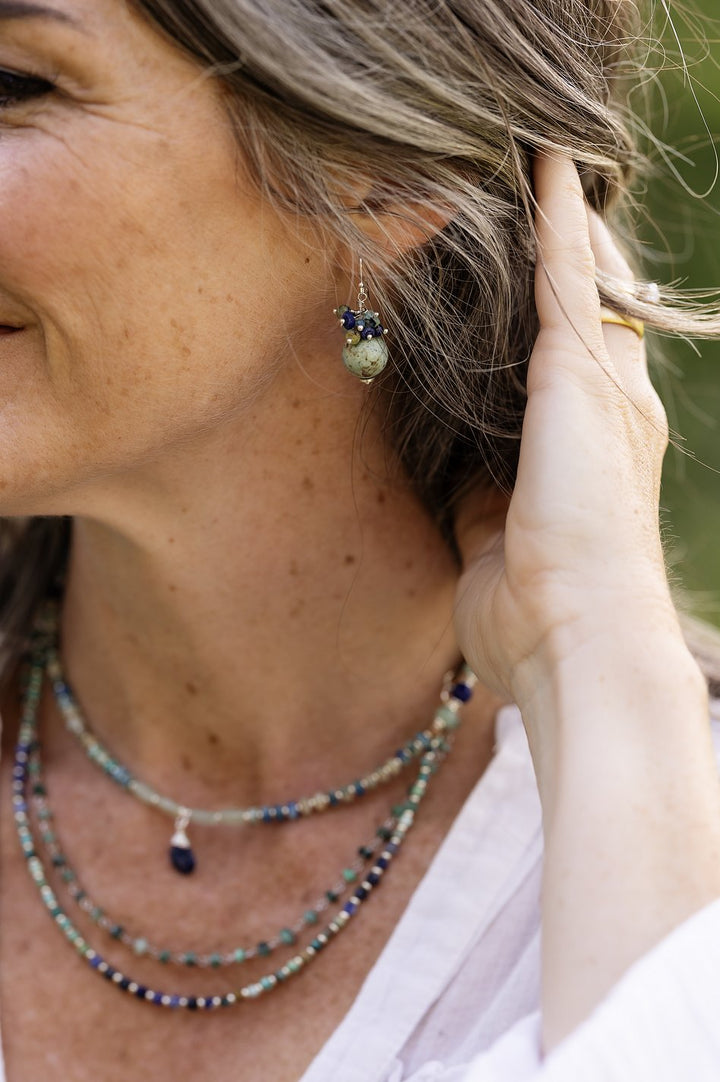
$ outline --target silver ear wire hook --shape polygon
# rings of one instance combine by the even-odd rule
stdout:
[[[358,311],[362,311],[364,308],[368,298],[365,289],[363,279],[363,260],[361,256],[360,261],[360,276],[358,298]]]

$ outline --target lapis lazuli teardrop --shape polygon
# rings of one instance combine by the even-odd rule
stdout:
[[[193,852],[190,847],[171,845],[169,849],[169,854],[171,863],[175,870],[182,874],[189,874],[195,869],[195,860]]]
[[[181,816],[176,820],[175,831],[170,840],[169,856],[172,866],[181,874],[189,874],[195,869],[195,860],[191,845],[185,830],[188,819]]]

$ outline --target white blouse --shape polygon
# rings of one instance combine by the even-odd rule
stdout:
[[[540,890],[543,852],[540,803],[527,740],[518,707],[508,704],[496,714],[496,754],[465,803],[345,1018],[298,1082],[720,1082],[720,898],[694,914],[633,965],[588,1018],[543,1059],[540,1054]],[[713,700],[711,714],[713,739],[720,767],[720,700]],[[0,1082],[6,1081],[0,1052]]]

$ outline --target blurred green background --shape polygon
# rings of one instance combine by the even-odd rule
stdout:
[[[681,14],[674,3],[670,5],[675,30],[665,24],[663,36],[671,69],[663,71],[659,91],[654,91],[650,123],[653,133],[682,155],[671,154],[671,164],[681,177],[677,180],[657,149],[651,151],[658,175],[646,179],[646,194],[642,196],[648,219],[639,230],[651,260],[647,266],[647,278],[668,282],[680,280],[689,287],[720,290],[720,180],[717,158],[720,153],[720,26],[718,0],[691,0],[694,17]],[[661,505],[668,556],[697,613],[720,627],[720,343],[696,339],[693,344],[663,337],[661,346],[672,367],[655,369],[653,379],[667,410],[671,429],[683,436],[684,454],[670,445],[664,463]],[[683,73],[675,31],[680,39],[688,70]],[[641,101],[633,99],[634,108],[642,114]]]

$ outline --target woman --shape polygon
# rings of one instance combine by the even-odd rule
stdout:
[[[711,1015],[720,950],[720,803],[708,712],[708,682],[687,642],[668,586],[658,525],[659,478],[668,424],[648,377],[640,320],[687,333],[718,334],[718,308],[687,307],[638,283],[603,220],[639,163],[616,79],[641,28],[630,3],[489,0],[400,6],[237,0],[5,0],[0,4],[2,427],[2,512],[5,522],[0,1000],[6,1082],[101,1079],[325,1080],[711,1079],[720,1071]]]

